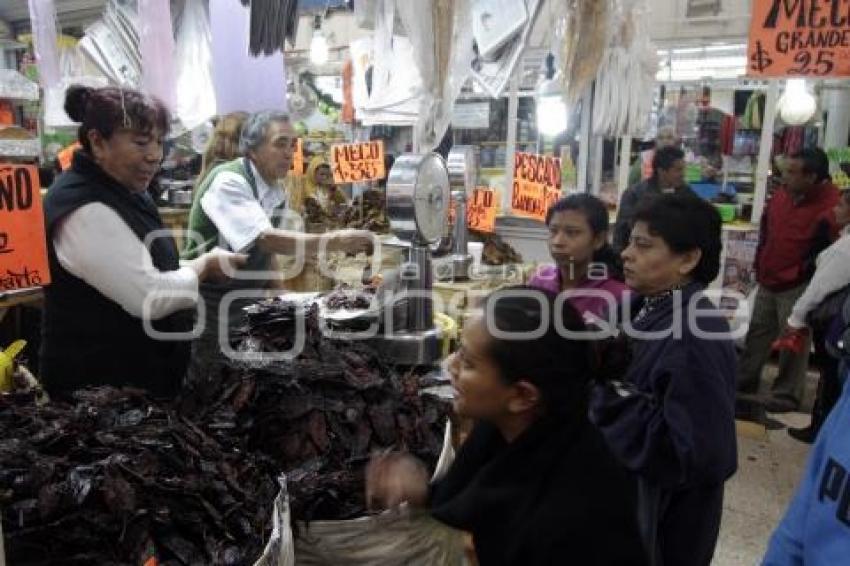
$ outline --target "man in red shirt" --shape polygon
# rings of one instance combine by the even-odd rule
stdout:
[[[766,206],[760,225],[760,238],[755,261],[756,276],[759,286],[757,291],[744,351],[739,361],[738,388],[741,393],[758,393],[763,368],[770,353],[771,345],[784,327],[793,306],[814,273],[816,256],[838,237],[838,230],[832,210],[839,200],[839,192],[830,180],[827,155],[820,149],[816,148],[801,151],[787,159],[784,175],[785,185],[777,190]],[[810,344],[806,344],[801,354],[783,350],[779,356],[779,372],[772,386],[771,396],[766,403],[766,410],[777,413],[794,411],[798,408],[802,397]]]

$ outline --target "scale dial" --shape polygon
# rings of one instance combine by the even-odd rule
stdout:
[[[399,239],[419,244],[433,244],[442,238],[448,218],[449,194],[449,178],[445,161],[436,153],[403,155],[396,160],[389,175],[387,186],[387,209],[391,230]]]

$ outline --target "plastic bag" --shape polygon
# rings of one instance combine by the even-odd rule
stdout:
[[[407,564],[461,566],[465,563],[462,533],[446,526],[433,519],[427,512],[404,509],[346,521],[313,521],[307,525],[298,524],[300,534],[297,539],[293,536],[285,477],[281,477],[281,491],[275,501],[272,534],[262,556],[253,566],[373,566]],[[442,452],[433,477],[438,480],[447,471],[454,459],[454,450],[451,443],[452,433],[451,424],[447,423]]]
[[[160,99],[171,112],[176,108],[175,71],[174,57],[175,47],[169,0],[138,0],[139,48],[142,60],[142,89],[147,93]]]
[[[414,152],[428,151],[438,146],[450,123],[454,104],[471,72],[471,67],[474,56],[471,20],[472,16],[471,0],[425,0],[418,2],[398,2],[396,7],[412,45],[416,64],[423,81],[423,90],[420,100],[420,116],[414,130]]]
[[[187,130],[192,130],[214,116],[216,109],[216,104],[212,79],[211,32],[206,8],[203,0],[187,0],[177,32],[175,52],[175,67],[177,75],[177,98],[176,115]]]

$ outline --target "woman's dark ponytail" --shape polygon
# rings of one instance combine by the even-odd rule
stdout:
[[[71,85],[66,92],[64,107],[66,113],[73,122],[83,122],[85,117],[86,107],[90,99],[92,91],[90,87],[79,85]]]

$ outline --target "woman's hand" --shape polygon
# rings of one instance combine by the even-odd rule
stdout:
[[[428,473],[423,463],[407,453],[390,453],[388,454],[377,454],[373,456],[366,470],[366,502],[369,509],[377,510],[393,508],[405,503],[418,507],[426,506],[428,494]]]
[[[221,281],[227,279],[229,275],[239,267],[243,266],[247,261],[248,255],[235,253],[216,248],[200,256],[190,264],[196,272],[200,281]]]

